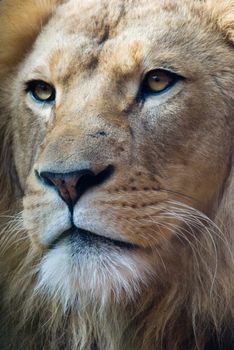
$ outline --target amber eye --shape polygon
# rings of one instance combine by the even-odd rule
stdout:
[[[166,70],[161,69],[157,69],[151,71],[147,73],[143,82],[143,94],[159,94],[165,91],[173,86],[181,77],[176,74]]]
[[[51,85],[47,83],[42,81],[35,80],[27,83],[27,86],[26,91],[30,93],[33,98],[38,102],[43,103],[51,103],[55,101],[56,93],[55,88]]]

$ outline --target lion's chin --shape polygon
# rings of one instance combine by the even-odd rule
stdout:
[[[76,240],[67,237],[58,243],[47,252],[39,265],[38,281],[36,287],[36,292],[44,295],[51,300],[59,300],[65,309],[72,307],[79,308],[87,304],[98,303],[102,306],[112,303],[119,303],[124,300],[130,302],[135,300],[141,293],[144,289],[149,288],[150,283],[155,277],[152,261],[152,257],[148,256],[146,252],[142,252],[136,249],[124,249],[108,242],[104,241],[100,248],[100,240],[93,245],[86,241],[78,245]]]

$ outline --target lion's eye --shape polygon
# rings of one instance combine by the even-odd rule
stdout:
[[[34,80],[36,81],[30,81],[27,85],[27,87],[26,91],[30,93],[33,98],[38,102],[45,103],[51,103],[55,101],[56,93],[55,88],[49,84],[42,81],[38,81]]]
[[[143,90],[142,92],[144,95],[149,94],[159,94],[165,91],[173,86],[180,78],[178,75],[169,71],[161,69],[157,69],[151,71],[147,73],[143,82]]]

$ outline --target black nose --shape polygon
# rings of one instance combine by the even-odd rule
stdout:
[[[112,174],[114,169],[113,166],[108,166],[108,167],[96,175],[92,170],[88,169],[84,169],[72,172],[66,173],[42,172],[38,174],[40,179],[46,184],[54,187],[58,190],[59,194],[64,201],[68,204],[69,208],[72,208],[79,199],[86,191],[92,187],[100,185],[108,179]]]

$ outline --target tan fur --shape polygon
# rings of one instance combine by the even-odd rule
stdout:
[[[147,350],[195,350],[214,349],[215,343],[220,341],[222,349],[232,349],[234,320],[234,243],[233,238],[234,216],[233,136],[234,84],[234,0],[207,1],[179,0],[150,1],[144,0],[108,0],[31,1],[3,0],[0,4],[0,238],[1,245],[0,280],[0,349],[5,350]],[[75,225],[110,239],[126,241],[139,247],[130,250],[102,245],[97,250],[87,249],[68,238],[63,239],[53,246],[60,234],[71,227],[69,209],[55,190],[43,183],[36,174],[45,171],[65,173],[90,167],[97,175],[110,165],[114,166],[113,174],[103,183],[85,192],[74,207],[73,219]],[[139,87],[146,72],[157,68],[170,69],[185,77],[166,93],[139,101]],[[54,85],[57,91],[55,107],[38,105],[25,91],[25,84],[32,79],[43,80]]]
[[[232,42],[234,42],[234,4],[232,0],[221,1],[214,2],[216,1],[211,0],[207,3],[209,11],[211,11],[212,21],[215,25],[216,24],[223,34],[225,38],[226,38]]]

